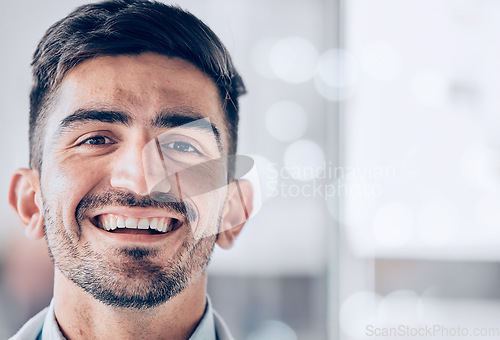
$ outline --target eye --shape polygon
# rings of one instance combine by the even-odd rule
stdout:
[[[97,145],[114,144],[114,141],[107,137],[99,135],[98,135],[86,139],[79,144],[81,145],[85,145],[83,144],[90,145]]]
[[[189,143],[180,141],[175,141],[177,142],[172,142],[165,145],[164,146],[170,149],[180,152],[185,153],[189,153],[194,152],[199,154],[200,153],[194,146]]]

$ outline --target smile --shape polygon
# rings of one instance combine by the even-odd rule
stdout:
[[[124,232],[129,233],[131,232],[157,234],[165,234],[177,229],[182,225],[182,222],[175,218],[169,217],[159,217],[141,218],[129,216],[112,214],[104,214],[96,216],[96,225],[100,228],[106,231],[120,233]]]

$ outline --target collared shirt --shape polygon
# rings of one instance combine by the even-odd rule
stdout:
[[[60,330],[57,322],[55,318],[53,299],[50,305],[31,319],[22,327],[18,333],[8,340],[63,340],[65,339]],[[210,300],[207,296],[207,302],[204,314],[197,327],[189,339],[190,340],[231,340],[233,339],[224,322],[212,308]]]

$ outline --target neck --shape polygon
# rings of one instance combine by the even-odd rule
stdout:
[[[183,291],[162,305],[153,308],[142,310],[112,307],[103,304],[77,286],[56,269],[55,277],[54,298],[55,315],[61,331],[67,339],[73,340],[80,339],[136,339],[140,338],[147,339],[188,339],[195,329],[204,313],[206,301],[206,277],[205,273],[193,279]]]

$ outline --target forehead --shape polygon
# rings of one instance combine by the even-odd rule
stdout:
[[[138,55],[127,55],[98,57],[84,62],[67,72],[56,94],[55,104],[49,117],[47,130],[56,129],[58,124],[66,117],[77,110],[94,109],[102,109],[115,110],[128,113],[133,119],[132,124],[140,124],[151,121],[159,112],[173,111],[177,108],[184,108],[184,112],[195,112],[207,118],[221,130],[225,132],[224,115],[218,89],[212,79],[192,64],[180,58],[171,58],[153,53],[143,53]]]

